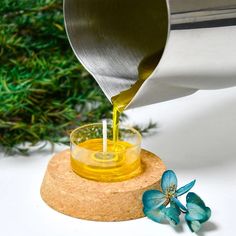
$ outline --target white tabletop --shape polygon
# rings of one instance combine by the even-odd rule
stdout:
[[[129,117],[128,123],[143,124],[150,119],[158,123],[157,133],[143,139],[143,147],[154,152],[161,157],[169,169],[175,170],[179,180],[179,186],[184,185],[193,179],[197,179],[196,185],[192,190],[202,197],[205,202],[212,210],[212,217],[198,234],[212,236],[233,235],[234,221],[236,185],[236,88],[214,91],[201,91],[190,96],[171,101],[131,110],[126,112]],[[0,157],[0,236],[40,236],[44,235],[59,236],[93,236],[107,236],[134,235],[138,236],[165,235],[171,236],[179,234],[192,236],[185,223],[175,229],[167,225],[157,224],[146,218],[122,222],[95,222],[76,219],[59,213],[48,207],[42,200],[39,193],[41,183],[48,162],[52,155],[49,145],[47,148],[41,151],[32,150],[29,156],[6,156],[1,152]],[[67,147],[57,145],[54,153]]]

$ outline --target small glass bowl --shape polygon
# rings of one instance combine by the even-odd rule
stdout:
[[[70,135],[71,151],[71,167],[74,172],[84,178],[105,182],[113,182],[126,180],[138,175],[142,172],[140,153],[141,147],[141,136],[139,132],[132,128],[121,126],[119,129],[119,139],[115,143],[112,139],[112,124],[107,124],[107,152],[103,152],[102,129],[102,123],[95,123],[82,126],[74,130]]]

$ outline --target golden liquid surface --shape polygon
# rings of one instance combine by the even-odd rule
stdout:
[[[77,145],[77,146],[72,147],[71,158],[71,165],[74,172],[83,177],[94,180],[107,182],[111,182],[125,180],[133,177],[137,175],[142,171],[141,167],[140,154],[140,146],[134,146],[128,142],[117,140],[114,144],[113,140],[108,140],[107,145],[107,152],[105,153],[102,152],[103,143],[103,139],[91,139]]]

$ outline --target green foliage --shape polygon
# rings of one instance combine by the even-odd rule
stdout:
[[[68,142],[68,134],[69,130],[84,123],[95,122],[104,117],[111,118],[111,105],[105,97],[94,80],[83,68],[75,57],[69,45],[64,29],[62,7],[62,0],[23,0],[19,1],[11,0],[0,0],[0,7],[0,111],[0,146],[10,150],[17,149],[17,145],[24,142],[30,142],[34,144],[41,140],[66,143]]]
[[[64,30],[62,8],[62,0],[39,0],[41,1],[25,0],[18,1],[12,0],[3,0],[0,4],[0,15],[2,16],[0,22],[0,60],[1,64],[0,69],[0,141],[1,145],[7,148],[11,148],[23,142],[28,141],[34,144],[41,140],[46,140],[52,142],[67,142],[68,130],[73,128],[86,122],[93,122],[99,120],[102,115],[109,117],[111,109],[109,103],[95,82],[88,73],[84,70],[75,57],[70,47]]]

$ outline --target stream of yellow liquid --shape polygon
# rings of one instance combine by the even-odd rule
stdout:
[[[151,55],[143,59],[138,68],[138,80],[128,89],[124,91],[113,97],[112,96],[113,112],[113,140],[115,143],[118,139],[119,133],[119,122],[120,114],[123,112],[144,82],[151,74],[153,72],[157,65],[160,59],[163,52],[163,49],[159,52]]]

